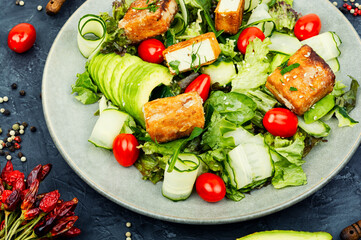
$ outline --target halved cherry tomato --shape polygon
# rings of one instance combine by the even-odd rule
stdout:
[[[9,33],[8,36],[8,47],[12,50],[18,53],[22,53],[29,50],[33,45],[35,43],[36,37],[36,31],[33,25],[32,25],[28,23],[20,23],[12,28]]]
[[[209,75],[205,74],[202,74],[199,76],[190,83],[185,90],[185,93],[195,91],[198,93],[203,100],[204,103],[207,99],[209,94],[211,82],[211,79]]]
[[[224,182],[221,177],[212,173],[204,173],[197,178],[196,183],[196,190],[200,197],[204,200],[208,202],[217,202],[221,200],[225,197],[226,193],[226,187]]]
[[[318,15],[314,14],[308,14],[306,15],[301,17],[296,23],[294,29],[294,33],[297,38],[302,41],[311,37],[318,35],[320,31],[322,26],[321,21]]]
[[[265,36],[264,34],[259,28],[255,27],[251,27],[244,29],[239,36],[237,43],[238,50],[243,54],[247,53],[246,52],[247,46],[250,44],[248,43],[252,41],[256,38],[259,38],[262,42],[265,38]]]
[[[114,139],[113,144],[113,153],[115,157],[119,164],[125,167],[128,167],[134,164],[134,163],[137,159],[139,155],[139,150],[137,147],[139,144],[136,138],[131,134],[120,134]]]
[[[162,53],[165,49],[165,48],[164,44],[160,41],[156,39],[147,39],[140,43],[138,47],[138,54],[141,59],[148,62],[153,63],[158,63],[158,64],[163,62],[163,57]]]
[[[287,109],[283,108],[273,108],[266,113],[263,119],[263,124],[267,131],[271,133],[271,134],[275,136],[286,137],[291,137],[296,133],[298,125],[298,119],[296,115],[294,113]]]

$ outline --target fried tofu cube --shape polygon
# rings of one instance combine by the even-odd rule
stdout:
[[[218,57],[221,52],[220,46],[214,33],[210,31],[209,33],[203,34],[191,39],[173,45],[164,50],[163,53],[164,58],[172,74],[189,71],[189,70],[213,63]]]
[[[184,137],[189,136],[195,127],[204,128],[205,120],[202,99],[197,92],[189,92],[177,96],[158,99],[149,102],[144,105],[144,113],[146,125],[146,130],[152,139],[153,140],[161,143],[170,141]]]
[[[174,17],[178,10],[178,6],[176,0],[135,0],[130,6],[128,10],[123,19],[120,20],[118,26],[119,28],[123,28],[128,39],[135,43],[139,42],[146,39],[165,33],[169,28]]]
[[[242,22],[244,8],[245,0],[219,0],[218,4],[215,10],[215,26],[217,31],[225,30],[224,31],[224,32],[229,34],[234,35],[238,32]]]
[[[328,64],[310,47],[307,45],[303,45],[295,54],[290,57],[287,65],[295,67],[295,68],[289,71],[284,71],[288,69],[284,67],[279,67],[267,78],[266,86],[281,103],[298,115],[303,115],[312,105],[331,92],[335,83],[335,76]]]

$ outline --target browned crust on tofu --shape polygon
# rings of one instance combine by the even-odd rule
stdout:
[[[184,137],[189,136],[195,127],[203,128],[205,121],[202,99],[197,92],[189,92],[173,97],[162,98],[149,102],[144,105],[144,113],[146,125],[146,129],[153,141],[156,141],[161,143],[170,141]]]
[[[298,115],[303,115],[312,105],[331,92],[335,83],[335,76],[328,64],[310,47],[308,45],[304,45],[293,55],[290,57],[287,66],[297,63],[301,64],[300,66],[281,76],[281,67],[277,68],[267,79],[266,86],[278,100],[291,110]],[[298,89],[295,91],[291,91],[291,88]]]
[[[222,0],[220,0],[215,11],[215,26],[217,31],[218,31],[224,30],[224,32],[229,34],[234,35],[238,32],[240,27],[242,23],[242,22],[245,0],[240,0],[240,3],[238,7],[235,11],[219,12],[219,8]]]
[[[214,62],[218,57],[221,52],[221,50],[219,44],[215,35],[212,31],[207,33],[203,34],[193,38],[170,46],[163,51],[163,56],[169,69],[170,69],[172,74],[176,74],[172,71],[172,68],[170,67],[166,57],[167,54],[171,52],[175,51],[179,49],[185,48],[192,45],[205,40],[209,38],[211,45],[215,58],[215,59],[206,62],[200,65],[201,66],[208,65]],[[182,70],[179,72],[183,72],[191,70],[191,68],[187,68],[189,69]],[[199,67],[199,65],[197,65],[193,67]]]
[[[152,3],[156,0],[135,0],[130,6],[128,10],[123,19],[119,21],[118,27],[123,28],[128,39],[135,43],[139,42],[146,39],[165,33],[169,28],[174,17],[178,10],[178,6],[175,0],[160,0],[156,3],[157,9],[154,13],[148,10],[150,9],[145,9],[139,10],[133,8],[147,8],[149,3]]]

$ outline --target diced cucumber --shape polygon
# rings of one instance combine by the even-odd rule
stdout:
[[[337,45],[341,43],[341,41],[335,33],[330,32],[326,32],[321,34],[320,34],[305,40],[301,42],[303,45],[306,44],[312,48],[316,53],[326,61],[333,59],[338,57],[341,53]]]
[[[338,59],[339,58],[334,58],[332,59],[331,59],[325,62],[330,66],[330,67],[334,73],[339,71],[340,69],[340,65]]]
[[[314,121],[313,123],[307,124],[304,120],[303,118],[298,116],[298,126],[306,132],[312,136],[317,137],[324,137],[328,136],[331,130],[331,128],[325,123],[320,120]]]
[[[164,174],[164,178],[162,188],[162,192],[163,196],[171,200],[175,201],[179,201],[187,199],[190,195],[192,191],[197,175],[200,163],[201,160],[194,154],[186,153],[182,153],[178,155],[178,159],[175,164],[173,171],[167,172],[169,165],[167,164]]]
[[[272,72],[284,62],[291,56],[287,55],[284,54],[279,53],[277,54],[273,57],[273,59],[271,63],[271,70]]]
[[[201,72],[210,76],[211,80],[211,84],[213,84],[217,82],[222,86],[223,86],[229,83],[234,75],[236,75],[236,71],[235,66],[232,62],[220,61],[207,66],[201,68]]]
[[[241,127],[231,132],[226,133],[223,137],[233,137],[236,145],[239,145],[228,153],[227,165],[226,169],[232,179],[233,176],[232,182],[237,189],[240,189],[253,183],[271,177],[273,173],[273,167],[272,160],[270,155],[268,146],[264,142],[264,138],[260,135],[254,136]]]
[[[338,126],[340,127],[344,127],[347,126],[352,127],[358,123],[359,122],[355,120],[350,117],[347,112],[343,107],[340,107],[338,106],[335,111],[335,115],[339,122]]]
[[[305,123],[309,124],[321,118],[325,115],[330,111],[332,110],[335,105],[335,98],[333,95],[329,94],[317,102],[306,112],[305,111],[304,117]]]
[[[95,146],[107,149],[112,149],[113,141],[115,138],[121,131],[125,122],[127,121],[132,117],[128,114],[116,109],[105,109],[101,114],[94,127],[90,137],[88,141],[94,144]]]
[[[272,43],[268,46],[270,50],[271,51],[280,53],[288,55],[291,55],[295,53],[302,45],[300,41],[295,37],[290,35],[277,32],[274,32],[270,38],[270,39]]]
[[[249,26],[253,26],[257,27],[262,31],[263,31],[266,37],[270,36],[275,28],[275,24],[271,16],[268,12],[268,7],[266,4],[262,3],[257,6],[253,11],[247,23],[247,27]]]

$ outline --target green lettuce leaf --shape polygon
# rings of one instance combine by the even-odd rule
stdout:
[[[208,151],[205,153],[199,155],[202,160],[207,166],[209,169],[215,172],[221,171],[223,168],[221,163],[226,159],[227,154],[229,151],[229,149],[228,149],[219,148],[214,150]]]
[[[335,85],[334,86],[333,91],[330,93],[336,97],[338,97],[344,94],[344,88],[346,88],[346,84],[345,86],[341,81],[336,81]]]
[[[243,92],[250,89],[254,89],[264,85],[267,79],[270,65],[267,55],[269,51],[268,45],[271,44],[269,37],[262,41],[257,38],[248,45],[246,52],[245,58],[240,67],[238,74],[233,77],[232,82],[232,91],[237,92]]]
[[[295,24],[299,17],[299,14],[294,10],[292,8],[292,1],[278,1],[270,8],[269,13],[272,17],[276,25],[277,32],[278,31],[280,31],[292,33],[294,28]]]
[[[77,74],[77,78],[76,83],[71,86],[72,88],[72,94],[77,93],[75,97],[76,99],[84,104],[91,104],[97,102],[100,98],[101,97],[97,94],[98,90],[97,86],[95,85],[89,75],[88,71],[85,71],[85,72],[81,74]]]
[[[136,168],[140,171],[143,176],[144,181],[145,180],[149,180],[154,183],[154,184],[163,179],[166,164],[170,156],[169,155],[163,156],[141,154],[138,159],[134,164]]]
[[[216,111],[226,118],[229,121],[238,125],[240,125],[250,120],[254,117],[255,111],[257,107],[256,103],[249,97],[243,94],[234,92],[226,93],[219,91],[214,91],[206,102],[207,105],[211,105],[214,109]]]
[[[289,186],[298,186],[302,185],[307,184],[307,178],[301,166],[296,166],[298,165],[293,164],[286,159],[279,155],[277,156],[278,160],[279,161],[275,161],[274,166],[275,174],[274,172],[274,176],[272,179],[272,185],[277,189],[283,188]],[[274,155],[278,153],[272,152],[273,160],[275,160],[275,159]]]
[[[235,188],[231,186],[227,186],[226,191],[226,196],[227,198],[232,200],[234,201],[238,201],[242,200],[245,196],[244,194],[239,191]]]
[[[221,50],[221,53],[225,56],[232,58],[232,59],[238,56],[240,56],[240,53],[236,51],[235,50],[236,44],[236,40],[227,38],[225,44],[220,43],[219,45]]]

